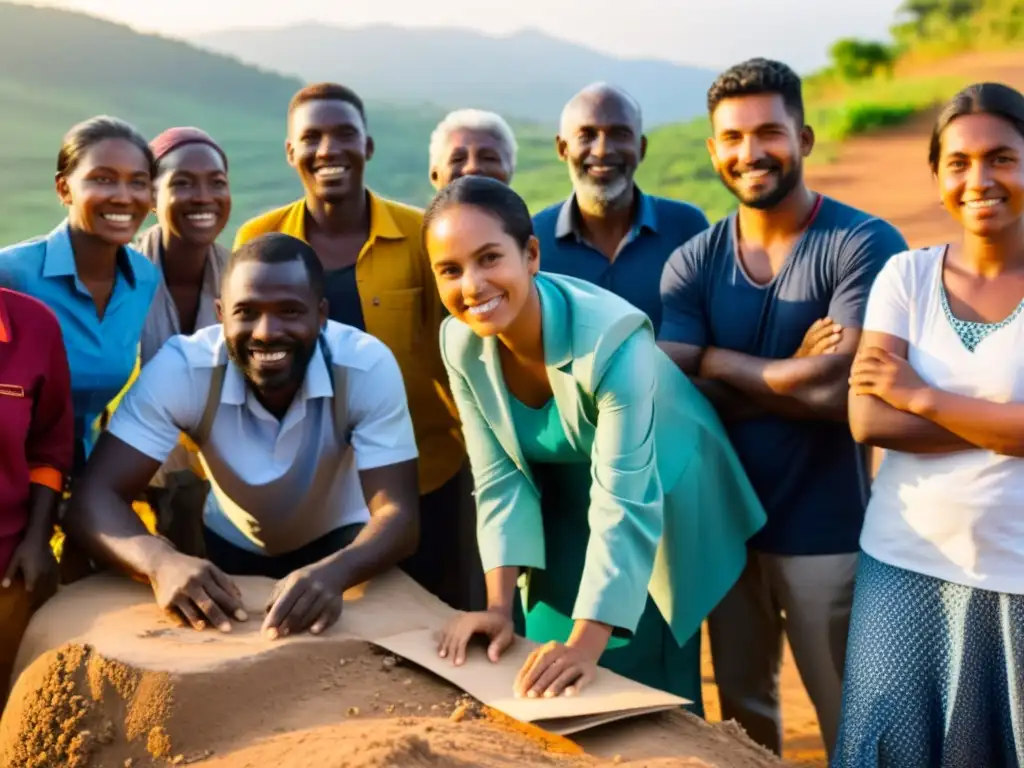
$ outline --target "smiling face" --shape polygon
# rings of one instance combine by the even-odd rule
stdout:
[[[289,119],[289,134],[286,144],[288,162],[298,173],[305,190],[318,200],[325,202],[338,202],[362,193],[366,163],[372,158],[373,144],[358,109],[350,103],[335,99],[317,99],[297,105]]]
[[[156,182],[156,212],[161,227],[175,237],[193,246],[207,247],[213,244],[226,226],[230,216],[232,203],[224,160],[214,148],[206,144],[195,143],[185,145],[171,152],[160,160],[160,172]]]
[[[567,163],[571,180],[578,200],[604,208],[612,208],[621,202],[631,202],[634,175],[646,152],[646,138],[642,136],[639,116],[634,105],[623,95],[610,90],[603,90],[578,96],[569,106],[563,118],[556,144],[559,157]]]
[[[433,219],[426,234],[426,247],[442,302],[451,315],[465,323],[479,336],[483,337],[506,333],[534,296],[533,277],[539,269],[539,249],[537,239],[532,236],[524,249],[505,231],[499,219],[483,209],[469,205],[454,205]]]
[[[457,178],[472,175],[489,177],[507,184],[511,180],[512,172],[507,149],[499,138],[486,131],[469,129],[460,129],[451,132],[435,166],[431,170],[431,180],[435,189],[441,189]]]
[[[707,142],[712,163],[722,182],[739,201],[747,207],[765,210],[773,208],[787,198],[801,183],[803,158],[809,155],[813,146],[813,133],[787,109],[782,97],[775,94],[759,94],[724,99],[716,106],[712,116],[713,137]]]
[[[85,149],[73,170],[66,175],[57,176],[56,189],[61,202],[69,209],[69,223],[75,229],[95,237],[111,245],[123,246],[131,243],[152,207],[153,192],[149,161],[141,149],[128,139],[112,138],[99,141]]]
[[[326,301],[317,299],[311,286],[305,265],[300,258],[280,263],[265,263],[258,261],[244,261],[233,266],[223,286],[219,309],[227,348],[231,357],[254,389],[266,398],[284,392],[289,400],[303,381],[309,361],[314,353],[321,327],[326,321]]]
[[[981,236],[993,236],[1012,226],[1019,226],[1024,215],[1024,137],[1006,120],[990,114],[971,114],[956,118],[946,127],[941,136],[941,148],[936,174],[942,200],[946,209],[970,233]]]

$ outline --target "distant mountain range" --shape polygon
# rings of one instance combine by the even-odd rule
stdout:
[[[191,42],[238,57],[242,61],[311,81],[332,80],[351,86],[365,98],[397,104],[420,104],[428,102],[450,108],[471,106],[495,110],[511,117],[554,124],[566,100],[581,87],[595,81],[606,81],[624,88],[641,102],[647,126],[691,118],[703,113],[706,91],[717,73],[710,70],[655,60],[634,60],[618,58],[529,29],[507,36],[495,36],[455,28],[417,29],[386,25],[344,28],[308,23],[273,29],[232,29],[193,36]]]
[[[0,246],[47,232],[65,215],[54,194],[53,174],[61,137],[72,124],[96,114],[113,114],[133,122],[148,138],[173,125],[195,125],[210,131],[230,157],[230,180],[234,202],[232,218],[224,237],[227,242],[245,219],[300,196],[300,185],[284,154],[287,103],[303,80],[242,63],[237,57],[212,52],[196,44],[138,32],[126,26],[70,11],[0,2],[0,169],[0,197],[5,209],[0,221]],[[366,171],[369,185],[381,194],[423,207],[431,198],[427,154],[430,134],[446,108],[432,102],[439,96],[424,89],[418,99],[397,100],[351,80],[363,90],[376,152]],[[704,149],[706,117],[695,122],[664,126],[650,131],[650,150],[637,178],[645,191],[688,199],[710,211],[719,211],[720,188]],[[534,210],[564,198],[571,190],[569,175],[553,149],[554,127],[562,103],[558,97],[540,122],[515,119],[514,111],[497,102],[492,104],[511,118],[520,150],[513,185]],[[411,71],[424,80],[427,68],[421,65]],[[539,69],[533,87],[541,92]],[[691,100],[698,112],[703,96]],[[579,85],[594,78],[580,76]]]

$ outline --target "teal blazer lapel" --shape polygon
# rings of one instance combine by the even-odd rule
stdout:
[[[488,386],[474,388],[481,412],[485,415],[496,437],[508,455],[531,484],[537,491],[537,486],[528,464],[523,455],[516,432],[509,402],[509,396],[502,372],[498,349],[498,341],[494,336],[482,339],[480,359],[484,366],[488,380]]]
[[[536,282],[540,298],[542,311],[542,328],[546,367],[549,381],[565,435],[577,450],[588,452],[586,446],[581,444],[579,422],[581,406],[580,392],[573,370],[573,338],[572,309],[565,295],[546,280],[541,279]]]

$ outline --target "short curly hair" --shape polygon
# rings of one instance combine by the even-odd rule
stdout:
[[[804,119],[804,107],[802,95],[802,81],[793,69],[781,62],[763,58],[753,58],[736,65],[719,75],[707,92],[707,105],[709,117],[713,114],[718,105],[725,99],[765,94],[775,94],[781,97],[788,111],[802,124]]]

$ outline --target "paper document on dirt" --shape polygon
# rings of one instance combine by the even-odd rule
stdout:
[[[458,667],[437,655],[437,645],[433,630],[416,630],[398,635],[376,639],[375,643],[426,668],[462,689],[483,703],[521,721],[533,723],[555,733],[564,735],[617,719],[682,706],[690,701],[634,682],[605,669],[599,669],[595,679],[577,696],[561,696],[550,699],[515,698],[513,694],[513,680],[537,644],[518,637],[498,663],[490,662],[483,648],[471,648],[464,664]]]
[[[371,642],[430,670],[494,709],[563,735],[615,720],[683,705],[685,700],[633,682],[604,669],[580,696],[535,700],[513,698],[512,681],[534,645],[519,637],[498,665],[488,661],[482,650],[460,668],[437,656],[436,632],[459,613],[439,600],[398,569],[347,591],[340,621],[318,638],[305,633],[277,641],[266,640],[260,629],[274,582],[260,577],[234,577],[250,619],[224,634],[212,629],[200,632],[178,625],[155,604],[150,587],[110,573],[92,576],[64,588],[35,615],[23,640],[15,667],[16,675],[45,652],[69,642],[89,643],[106,656],[143,668],[200,674],[228,663],[270,654],[286,643],[322,644],[336,638],[352,637]]]

